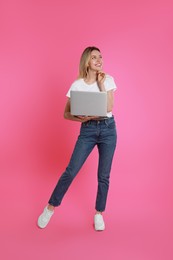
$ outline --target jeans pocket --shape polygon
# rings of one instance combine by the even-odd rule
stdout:
[[[107,126],[109,129],[115,129],[115,122],[110,122],[112,123],[108,123]]]

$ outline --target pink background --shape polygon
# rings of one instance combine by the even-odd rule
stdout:
[[[173,238],[173,211],[172,207],[173,197],[172,185],[173,181],[172,155],[173,151],[172,95],[173,41],[173,4],[171,0],[147,0],[143,1],[127,0],[88,1],[72,0],[36,0],[32,1],[18,0],[2,0],[0,4],[0,145],[0,192],[1,204],[0,239],[2,259],[93,259],[144,260],[173,260],[172,244]],[[93,221],[96,188],[97,150],[93,152],[72,185],[63,202],[62,206],[58,208],[49,226],[44,231],[37,228],[36,221],[47,201],[57,180],[68,163],[79,129],[79,123],[63,120],[63,112],[66,101],[66,93],[70,85],[77,76],[79,60],[82,50],[89,45],[96,45],[102,50],[105,71],[114,76],[118,89],[115,95],[115,103],[114,114],[117,122],[118,142],[112,170],[110,191],[105,215],[106,227],[105,232],[99,233],[95,232],[92,225]]]

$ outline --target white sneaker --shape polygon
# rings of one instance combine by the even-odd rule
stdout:
[[[47,209],[47,205],[44,209],[43,213],[39,216],[38,221],[38,223],[37,221],[39,227],[41,228],[45,228],[49,222],[51,218],[54,213],[54,211],[51,211]]]
[[[105,225],[102,214],[97,214],[99,213],[95,214],[94,219],[94,226],[96,231],[103,231],[105,229]]]

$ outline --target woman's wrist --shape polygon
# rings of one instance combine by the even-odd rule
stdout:
[[[106,92],[106,90],[104,84],[99,84],[99,88],[101,92]]]
[[[73,115],[69,112],[65,112],[67,113],[64,113],[64,118],[68,120],[76,121],[81,122],[80,118],[78,118],[78,117]]]

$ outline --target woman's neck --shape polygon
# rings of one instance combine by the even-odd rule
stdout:
[[[94,71],[89,71],[89,73],[88,73],[86,78],[84,78],[84,80],[87,84],[91,84],[95,82],[96,82],[97,78],[97,72],[96,71],[92,72]]]

